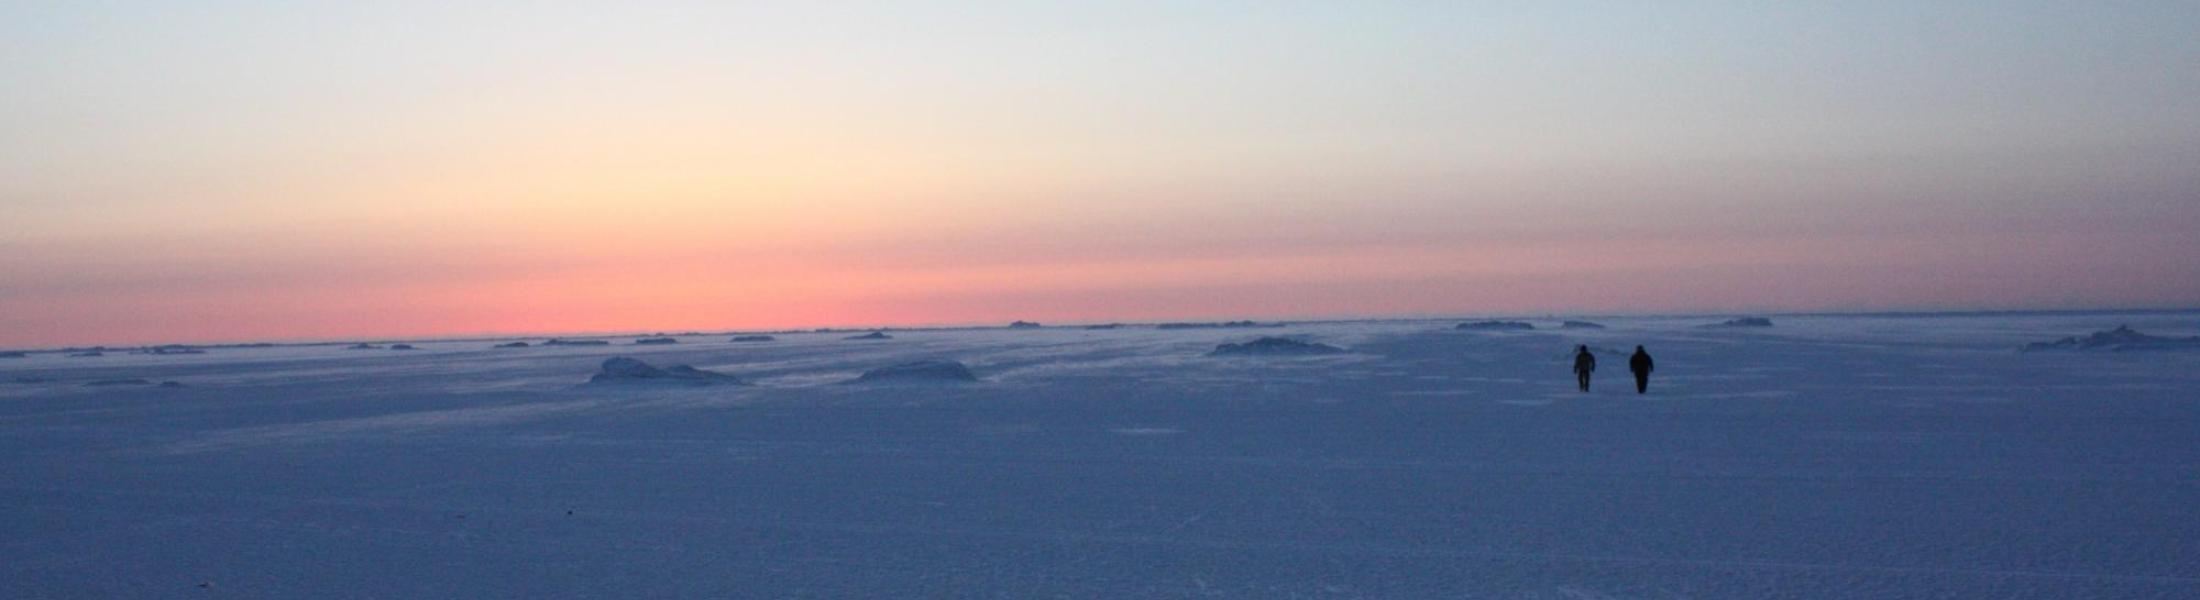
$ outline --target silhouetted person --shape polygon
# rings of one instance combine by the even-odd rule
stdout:
[[[1654,361],[1642,346],[1638,345],[1636,350],[1630,359],[1629,364],[1630,371],[1633,373],[1639,394],[1646,393],[1647,385],[1650,375],[1654,369]]]
[[[1594,355],[1587,349],[1585,345],[1577,346],[1577,352],[1575,356],[1573,369],[1577,377],[1581,391],[1586,392],[1590,391],[1590,385],[1591,375],[1596,367],[1596,361]]]

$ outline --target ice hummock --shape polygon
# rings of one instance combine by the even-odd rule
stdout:
[[[2113,329],[2101,331],[2082,337],[2066,337],[2050,342],[2030,343],[2020,349],[2025,352],[2069,350],[2078,351],[2110,351],[2114,352],[2164,350],[2187,350],[2200,349],[2200,337],[2187,337],[2183,338],[2148,335],[2137,331],[2126,325],[2121,325]]]
[[[614,357],[604,361],[598,373],[591,377],[589,383],[593,385],[614,384],[660,384],[699,385],[746,385],[745,381],[736,376],[698,369],[687,365],[677,365],[659,368],[636,359],[625,357]]]
[[[1252,341],[1241,343],[1227,343],[1219,345],[1208,354],[1214,356],[1293,356],[1338,354],[1346,352],[1343,348],[1329,345],[1279,337],[1263,337]]]
[[[1513,321],[1486,320],[1477,322],[1461,323],[1454,329],[1476,331],[1522,331],[1536,329],[1533,325],[1525,322]]]

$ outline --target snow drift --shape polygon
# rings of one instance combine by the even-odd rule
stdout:
[[[964,364],[950,360],[926,360],[894,365],[870,370],[863,373],[850,383],[951,383],[974,382],[978,380],[974,373]]]

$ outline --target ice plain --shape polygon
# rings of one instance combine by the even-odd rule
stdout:
[[[682,336],[677,344],[500,348],[491,341],[413,341],[415,352],[348,352],[343,345],[220,349],[192,355],[27,356],[0,365],[0,598],[845,598],[972,597],[1023,598],[2197,598],[2200,583],[2200,352],[2018,353],[2022,345],[2129,325],[2153,335],[2200,334],[2200,313],[1936,316],[1774,317],[1774,327],[1702,328],[1721,319],[1594,318],[1607,329],[1558,329],[1559,319],[1534,320],[1536,331],[1457,331],[1458,320],[1295,324],[1282,328],[898,330],[887,341],[847,342],[844,333],[778,334],[775,344],[731,343],[725,334]],[[583,386],[614,355],[730,373],[753,386]],[[962,361],[980,381],[952,386],[841,385],[870,369],[925,360]],[[1219,345],[1279,335],[1342,347],[1347,353],[1315,356],[1208,356]],[[1634,395],[1621,366],[1636,343],[1648,346],[1660,365],[1649,395]],[[1576,343],[1605,352],[1594,392],[1577,393],[1567,369]],[[83,385],[119,378],[182,382],[182,388]]]

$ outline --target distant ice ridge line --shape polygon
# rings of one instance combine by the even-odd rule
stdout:
[[[2113,329],[2101,331],[2082,337],[2072,336],[2049,342],[2029,343],[2020,349],[2025,352],[2046,351],[2108,351],[2113,352],[2179,350],[2200,350],[2200,337],[2171,337],[2147,335],[2132,329],[2127,325],[2121,325]]]
[[[1772,327],[1773,323],[1770,319],[1762,317],[1743,317],[1728,320],[1720,323],[1708,324],[1699,326],[1705,328],[1753,328]]]

